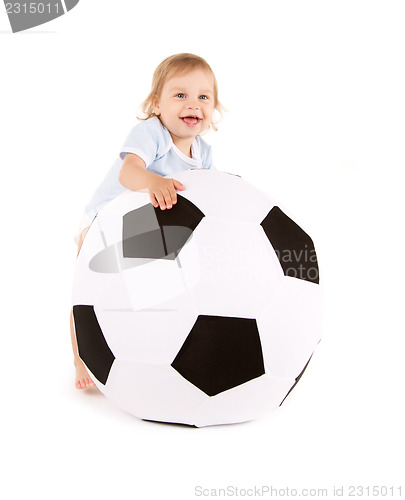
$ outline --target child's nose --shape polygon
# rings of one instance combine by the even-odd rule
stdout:
[[[200,108],[199,103],[196,99],[195,101],[189,101],[188,105],[187,103],[187,108],[192,109],[198,109]]]

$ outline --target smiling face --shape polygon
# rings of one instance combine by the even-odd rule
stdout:
[[[168,129],[175,145],[186,154],[189,155],[191,145],[195,137],[208,128],[212,120],[212,116],[214,109],[214,83],[213,76],[208,72],[201,69],[197,69],[190,72],[168,78],[164,84],[160,95],[154,102],[154,113],[159,116],[164,126]]]

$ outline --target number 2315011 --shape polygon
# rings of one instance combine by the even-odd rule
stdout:
[[[58,14],[60,9],[60,4],[58,3],[27,2],[23,3],[14,2],[12,3],[6,3],[5,5],[7,14],[35,14],[54,13]]]

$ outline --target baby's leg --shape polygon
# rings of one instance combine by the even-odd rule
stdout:
[[[95,386],[94,382],[92,380],[89,375],[85,366],[81,360],[78,353],[78,349],[76,336],[74,326],[73,316],[73,312],[71,309],[70,318],[70,329],[72,346],[74,357],[74,363],[76,371],[75,384],[76,389],[82,389],[90,387]],[[85,236],[89,228],[85,228],[82,232],[79,239],[78,248],[78,253],[79,253]]]
[[[89,375],[85,366],[81,360],[78,354],[78,350],[77,341],[74,328],[73,316],[73,312],[71,309],[70,318],[70,327],[72,346],[74,357],[74,364],[76,372],[75,381],[75,387],[78,389],[83,389],[91,387],[95,385]]]

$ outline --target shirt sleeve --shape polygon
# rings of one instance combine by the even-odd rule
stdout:
[[[124,159],[127,153],[131,153],[135,154],[144,160],[146,167],[150,166],[154,161],[162,157],[170,148],[170,133],[161,125],[160,120],[156,117],[152,117],[134,126],[129,133],[120,151],[120,158]]]
[[[95,191],[90,201],[85,208],[85,212],[91,221],[93,219],[100,209],[120,194],[126,191],[126,188],[120,184],[118,179],[122,161],[118,158],[117,158]]]
[[[199,138],[199,142],[200,154],[202,166],[203,167],[201,168],[217,170],[216,169],[213,164],[212,157],[212,147],[207,143],[200,137]]]

